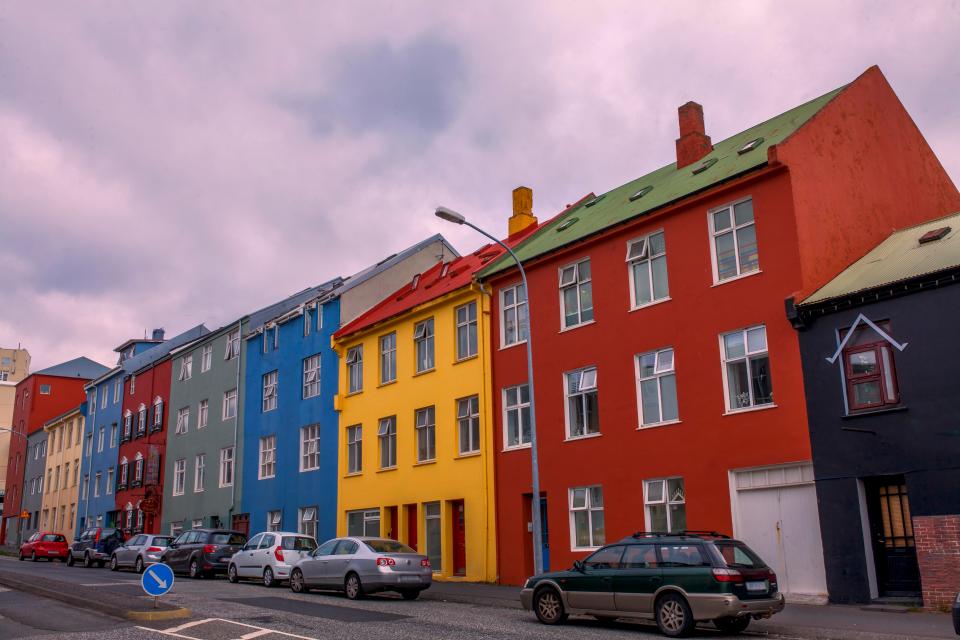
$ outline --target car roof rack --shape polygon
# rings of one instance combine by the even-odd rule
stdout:
[[[629,537],[635,539],[646,538],[677,537],[709,538],[715,538],[728,539],[731,537],[715,531],[703,530],[684,530],[676,532],[650,531],[637,531]]]

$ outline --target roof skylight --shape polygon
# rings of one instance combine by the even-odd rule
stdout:
[[[578,217],[574,216],[566,220],[556,228],[556,231],[559,232],[563,231],[574,225],[579,219]]]
[[[584,204],[585,207],[591,207],[598,203],[607,196],[604,194],[599,196],[598,196],[589,201]]]
[[[691,172],[695,175],[701,173],[705,171],[712,166],[717,162],[717,158],[710,158],[705,160]]]
[[[653,185],[647,185],[639,190],[629,197],[629,201],[634,201],[641,198],[646,195],[653,190]]]
[[[952,228],[948,226],[939,228],[929,231],[921,236],[918,240],[921,245],[940,240],[946,236],[951,232]]]
[[[749,141],[739,148],[737,152],[740,155],[744,154],[756,148],[765,141],[763,137],[759,137]]]

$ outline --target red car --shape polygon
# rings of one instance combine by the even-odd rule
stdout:
[[[19,552],[19,560],[23,560],[28,557],[35,562],[40,558],[45,558],[49,561],[56,559],[66,562],[68,552],[68,544],[66,538],[61,534],[50,532],[36,532],[21,545]]]

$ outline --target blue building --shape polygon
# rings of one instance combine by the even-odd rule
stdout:
[[[114,491],[118,457],[124,379],[127,360],[163,342],[164,330],[158,329],[153,331],[151,339],[131,339],[114,349],[119,355],[117,366],[84,386],[87,396],[80,490],[78,502],[76,524],[78,533],[88,526],[113,526],[116,521],[116,515]]]
[[[348,278],[337,278],[317,287],[315,296],[282,315],[268,318],[261,314],[251,315],[245,340],[246,355],[242,467],[242,510],[249,515],[250,534],[268,530],[296,531],[313,535],[321,541],[336,536],[338,465],[338,418],[333,399],[338,390],[338,358],[331,348],[331,335],[342,325],[368,309],[443,257],[450,259],[459,255],[441,235],[432,236]]]

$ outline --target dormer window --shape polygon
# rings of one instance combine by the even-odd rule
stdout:
[[[845,341],[848,330],[841,331],[841,337],[846,343],[842,353],[847,402],[851,412],[880,408],[900,404],[899,390],[896,375],[892,344],[867,323],[854,326],[852,337]],[[886,335],[891,335],[889,321],[884,321],[875,323]]]

